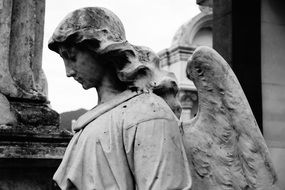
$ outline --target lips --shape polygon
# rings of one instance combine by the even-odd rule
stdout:
[[[74,77],[74,78],[77,82],[82,83],[82,81],[80,77]]]

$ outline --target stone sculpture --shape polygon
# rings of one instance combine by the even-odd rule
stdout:
[[[272,190],[276,189],[277,178],[267,147],[242,89],[236,77],[230,67],[222,57],[211,48],[201,47],[194,52],[187,65],[187,77],[193,81],[198,91],[199,109],[197,116],[191,122],[184,124],[184,142],[191,169],[193,184],[191,189],[196,190],[208,190],[237,189]]]
[[[58,114],[49,108],[47,97],[47,83],[46,78],[42,69],[42,62],[41,64],[42,55],[43,33],[45,2],[44,0],[38,1],[1,1],[3,6],[0,10],[0,19],[1,23],[0,28],[0,78],[0,125],[5,125],[6,131],[20,133],[28,129],[27,125],[34,127],[28,131],[33,132],[37,130],[35,126],[48,126],[57,125],[58,121]]]
[[[159,70],[157,62],[159,58],[148,48],[132,45],[126,41],[124,28],[118,17],[113,13],[105,8],[89,7],[76,10],[66,16],[56,29],[49,43],[49,48],[62,56],[65,63],[67,76],[73,77],[86,89],[96,87],[99,101],[97,106],[79,118],[74,125],[75,134],[66,150],[63,160],[54,176],[55,181],[61,189],[148,189],[191,189],[191,176],[178,121],[170,107],[179,115],[181,111],[176,99],[177,88],[175,80],[171,74]],[[162,96],[165,100],[155,94],[153,92]]]
[[[17,1],[17,3],[12,1],[6,1],[7,5],[1,10],[2,17],[1,18],[0,34],[1,38],[1,45],[2,47],[0,51],[1,66],[0,75],[0,92],[7,96],[15,98],[22,98],[42,101],[46,101],[47,89],[46,79],[41,66],[42,53],[43,25],[44,9],[45,3],[41,1],[37,3],[31,2]]]

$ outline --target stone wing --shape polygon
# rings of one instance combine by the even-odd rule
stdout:
[[[190,165],[193,179],[193,190],[222,189],[256,189],[260,190],[271,189],[276,189],[277,177],[266,145],[245,95],[236,77],[231,68],[223,58],[213,49],[206,47],[201,47],[196,49],[192,56],[188,61],[186,70],[188,78],[194,82],[198,92],[198,112],[195,118],[189,123],[184,123],[184,139],[185,147]]]

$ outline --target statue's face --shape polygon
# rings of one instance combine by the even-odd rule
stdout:
[[[64,61],[66,72],[67,77],[72,77],[83,86],[84,89],[88,89],[93,87],[97,87],[101,84],[103,77],[105,73],[105,69],[103,67],[96,58],[96,56],[87,51],[82,50],[75,47],[59,47],[59,52]]]

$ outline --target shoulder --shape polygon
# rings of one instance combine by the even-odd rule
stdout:
[[[137,124],[145,121],[157,119],[176,120],[178,120],[170,108],[167,104],[162,98],[158,96],[153,93],[143,93],[125,102],[119,106],[119,109],[122,114],[123,112],[123,117],[126,125],[128,126]]]

